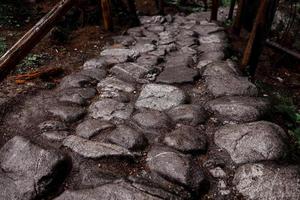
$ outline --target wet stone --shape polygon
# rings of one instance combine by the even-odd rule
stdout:
[[[144,78],[151,70],[151,68],[147,66],[140,65],[135,63],[122,63],[124,64],[119,64],[114,66],[111,70],[112,74],[113,73],[119,78],[125,81],[134,83],[136,82],[141,83],[145,83],[149,82],[145,79]]]
[[[60,89],[74,88],[78,88],[88,86],[90,86],[93,81],[93,79],[87,76],[78,74],[72,74],[63,78],[60,83],[59,88]]]
[[[285,154],[286,150],[286,143],[285,145],[286,136],[283,129],[277,125],[273,123],[262,121],[250,123],[237,125],[228,125],[221,128],[215,133],[215,139],[214,137],[215,144],[224,149],[228,152],[231,158],[235,163],[240,164],[252,162],[264,161],[277,160],[281,158]]]
[[[115,130],[110,133],[106,139],[110,142],[131,150],[137,150],[143,148],[147,144],[147,140],[142,133],[139,132],[128,126],[124,125],[119,125]]]
[[[87,76],[97,81],[100,81],[106,77],[107,73],[105,69],[99,69],[95,68],[93,69],[86,69],[81,71],[76,74],[78,74],[82,75]]]
[[[217,97],[224,96],[255,96],[259,93],[255,85],[249,81],[247,77],[231,76],[226,75],[224,76],[209,76],[205,77],[205,81],[208,89],[210,93],[211,92],[213,96]]]
[[[269,103],[264,99],[260,98],[248,97],[222,97],[211,101],[207,103],[207,108],[209,112],[213,114],[213,117],[223,122],[232,122],[230,121],[237,122],[251,122],[259,120],[267,111],[269,107]]]
[[[115,48],[113,49],[106,49],[101,52],[101,55],[104,56],[111,56],[117,58],[126,58],[124,57],[134,60],[139,56],[139,53],[135,51],[130,49]]]
[[[105,57],[100,57],[98,58],[94,58],[89,60],[84,63],[83,68],[84,69],[86,70],[91,69],[105,69],[108,65],[108,64],[105,59]]]
[[[114,127],[114,125],[106,121],[97,120],[91,119],[89,119],[79,124],[76,128],[76,135],[80,136],[84,138],[89,139],[95,136],[103,131]]]
[[[111,120],[124,120],[128,119],[133,111],[133,106],[129,104],[122,103],[112,99],[100,99],[100,100],[93,103],[89,108],[90,116],[94,118],[94,119]]]
[[[163,111],[161,110],[166,110],[184,103],[186,98],[186,97],[183,91],[176,87],[170,85],[152,84],[148,84],[143,87],[139,97],[136,102],[136,107],[141,107],[153,109]]]
[[[261,164],[247,164],[238,168],[235,174],[233,182],[238,192],[243,195],[245,199],[282,200],[280,199],[296,200],[300,199],[300,175],[298,166],[284,166]]]
[[[207,117],[207,115],[203,107],[196,105],[189,105],[185,104],[187,105],[180,105],[169,110],[167,113],[173,121],[177,123],[189,125],[193,126],[197,126],[198,124],[203,123],[206,121]]]
[[[73,106],[62,106],[58,105],[58,106],[50,108],[49,109],[48,111],[53,115],[58,117],[62,120],[66,122],[70,122],[71,123],[76,121],[82,118],[86,113],[85,109],[79,107]]]
[[[91,88],[70,88],[59,92],[61,93],[59,99],[60,102],[72,103],[80,105],[86,105],[88,104],[88,100],[91,99],[96,96],[97,92],[95,89]]]
[[[50,132],[45,132],[41,134],[41,136],[49,140],[54,141],[60,142],[64,140],[69,134],[67,131],[48,131]]]
[[[38,125],[39,129],[43,132],[52,131],[63,131],[68,130],[68,127],[62,122],[53,120],[49,120],[49,121],[42,122],[42,123]]]
[[[195,128],[188,126],[184,125],[180,126],[170,133],[166,134],[163,140],[163,141],[166,145],[184,153],[189,153],[202,151],[206,150],[206,137],[203,132],[200,131]]]
[[[50,148],[45,149],[20,136],[16,136],[7,142],[0,150],[0,166],[1,170],[0,175],[0,189],[1,187],[0,199],[7,200],[25,200],[40,199],[45,194],[53,192],[61,185],[68,173],[70,166],[68,158],[55,150]]]
[[[191,68],[183,67],[174,67],[170,68],[165,68],[163,72],[159,74],[159,75],[156,80],[156,82],[163,83],[171,84],[176,83],[189,83],[194,82],[194,81],[197,77],[199,75],[197,70]]]
[[[63,142],[64,146],[69,148],[73,151],[85,158],[96,159],[102,158],[105,157],[114,157],[121,158],[119,157],[132,158],[133,154],[126,149],[122,147],[112,144],[101,142],[93,141],[85,139],[82,138],[78,136],[70,135]]]
[[[159,200],[163,199],[159,197],[155,195],[151,195],[151,191],[147,191],[147,192],[139,190],[135,187],[129,183],[123,181],[119,183],[118,182],[114,183],[106,184],[93,188],[74,191],[67,190],[54,200],[84,200],[82,199],[91,200],[122,200],[120,199],[129,200]]]
[[[168,117],[164,113],[157,111],[146,111],[144,112],[138,113],[133,116],[133,120],[141,127],[148,130],[149,129],[156,129],[160,130],[161,129],[165,129],[169,127],[170,125],[170,121]]]
[[[192,162],[190,157],[186,155],[180,153],[175,150],[165,147],[155,146],[148,152],[147,159],[147,165],[150,170],[166,178],[167,179],[194,189],[198,189],[203,182],[205,178],[203,172],[194,164]]]

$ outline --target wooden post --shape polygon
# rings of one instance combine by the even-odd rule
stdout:
[[[261,53],[269,31],[274,17],[274,15],[278,1],[276,0],[261,0],[257,15],[252,28],[246,48],[245,48],[242,60],[242,66],[245,67],[249,66],[250,74],[254,76],[259,59]]]
[[[211,16],[210,20],[213,21],[217,21],[218,15],[219,4],[219,0],[212,0],[212,7]]]
[[[239,0],[237,12],[234,23],[233,28],[234,35],[235,34],[239,36],[241,31],[242,25],[242,15],[244,8],[245,4],[245,0]]]
[[[234,10],[236,2],[236,0],[231,0],[230,8],[228,16],[228,20],[232,20],[233,18]]]
[[[100,0],[101,2],[102,13],[104,26],[105,30],[110,31],[114,30],[113,29],[113,25],[111,9],[111,4],[110,0]]]
[[[28,54],[35,46],[53,27],[60,18],[75,4],[75,0],[62,0],[49,12],[32,28],[16,43],[0,58],[0,81],[4,79],[24,57],[26,57]]]
[[[129,9],[129,12],[132,17],[132,24],[130,25],[135,26],[141,25],[140,24],[140,23],[139,19],[137,15],[137,11],[135,3],[135,0],[127,0],[128,5]]]

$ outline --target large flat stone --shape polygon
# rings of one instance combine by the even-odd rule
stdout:
[[[207,105],[207,110],[211,113],[212,113],[214,117],[223,122],[232,122],[230,121],[237,122],[252,122],[260,119],[267,111],[269,107],[269,103],[264,99],[260,98],[248,97],[222,97],[208,102]]]
[[[207,66],[203,69],[202,67],[201,74],[203,76],[217,76],[234,75],[239,75],[239,74],[238,70],[231,65],[226,61],[222,61],[224,62],[215,62],[209,65],[205,65]]]
[[[97,92],[94,88],[69,88],[59,92],[59,100],[60,102],[71,103],[80,105],[84,105],[88,104],[88,100],[91,99],[96,96]]]
[[[215,97],[228,96],[255,96],[259,93],[255,85],[249,81],[247,77],[231,76],[225,75],[223,76],[209,76],[205,77],[205,81],[207,86],[207,88]]]
[[[185,67],[175,67],[173,68],[165,68],[163,72],[159,74],[159,75],[156,80],[156,82],[163,83],[171,84],[178,83],[189,83],[194,82],[197,76],[199,75],[197,70],[191,68]]]
[[[168,85],[154,84],[148,84],[143,87],[139,97],[136,102],[136,107],[141,107],[153,109],[163,111],[161,110],[166,110],[184,103],[186,98],[186,97],[183,91],[176,87]]]
[[[89,60],[84,63],[83,68],[84,69],[104,69],[108,66],[108,62],[107,64],[105,57],[100,57],[98,58],[94,58]]]
[[[81,123],[76,127],[76,135],[80,136],[84,138],[89,139],[95,136],[103,131],[114,127],[114,125],[109,122],[105,121],[90,119],[88,119]]]
[[[110,49],[106,49],[101,52],[101,56],[110,56],[115,58],[117,59],[121,58],[119,59],[128,58],[134,60],[139,56],[139,53],[135,51],[130,49],[120,48],[114,48]]]
[[[105,157],[115,157],[119,158],[120,157],[131,158],[134,156],[131,152],[124,148],[117,145],[101,142],[93,141],[85,139],[82,138],[78,136],[70,135],[63,142],[64,146],[69,148],[73,151],[85,158],[96,159],[102,158]]]
[[[41,199],[43,195],[53,192],[64,181],[70,167],[70,164],[67,157],[53,149],[45,149],[20,136],[16,136],[6,143],[0,150],[0,166],[1,170],[0,175],[0,186],[1,190],[0,195],[0,199],[7,200],[24,200]]]
[[[228,125],[221,128],[216,132],[214,140],[217,145],[227,151],[235,163],[240,164],[252,162],[264,161],[277,160],[281,158],[285,153],[287,149],[285,142],[286,136],[282,128],[275,124],[268,122],[262,121],[250,123],[237,125]]]
[[[106,91],[109,92],[116,92],[120,91],[124,92],[131,93],[135,90],[135,87],[131,84],[123,81],[114,77],[107,77],[107,78],[98,83],[97,87],[100,92]]]
[[[108,120],[117,119],[125,120],[129,118],[133,111],[133,105],[129,104],[122,103],[112,99],[100,99],[100,100],[93,103],[89,108],[90,116],[96,119]]]
[[[148,153],[147,158],[147,165],[150,170],[162,176],[171,181],[173,181],[191,188],[198,189],[205,179],[204,175],[200,169],[194,164],[192,162],[189,156],[180,153],[175,150],[165,147],[154,146]]]
[[[188,153],[207,150],[206,149],[206,137],[203,132],[200,131],[190,126],[184,126],[184,125],[177,128],[173,131],[165,135],[163,141],[166,145],[184,153]]]
[[[86,113],[85,109],[75,106],[66,106],[59,105],[51,107],[48,110],[51,114],[55,116],[60,118],[62,120],[66,122],[74,122],[82,118]]]
[[[164,113],[157,111],[145,111],[147,112],[142,112],[138,113],[133,116],[133,120],[141,127],[148,130],[151,129],[157,129],[159,130],[168,128],[170,125],[170,121],[168,117]]]
[[[59,89],[74,88],[78,88],[88,86],[92,83],[93,79],[91,77],[83,75],[77,74],[72,74],[63,78],[60,83],[59,88]]]
[[[300,171],[298,166],[284,166],[261,164],[247,164],[238,168],[235,174],[233,182],[238,192],[243,195],[245,199],[254,200],[258,199],[265,200],[296,200],[300,199],[300,186],[299,182],[300,178]]]

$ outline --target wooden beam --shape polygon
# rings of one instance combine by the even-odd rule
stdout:
[[[212,0],[212,5],[211,16],[210,20],[213,21],[217,21],[218,17],[219,2],[219,0]]]
[[[267,20],[266,21],[267,16],[266,12],[269,4],[269,0],[261,0],[260,4],[255,21],[253,25],[252,30],[249,37],[243,56],[241,64],[244,68],[250,65],[250,62],[254,62],[254,59],[258,61],[258,57],[261,52],[258,52],[258,49],[261,49],[263,39],[265,39],[263,37]],[[255,70],[252,65],[252,67],[250,70],[252,74],[253,76],[255,72]]]
[[[49,12],[32,28],[16,43],[0,58],[0,81],[4,79],[15,67],[22,59],[28,55],[28,54],[36,45],[53,27],[60,18],[75,4],[75,0],[62,0]]]
[[[234,9],[236,4],[236,0],[231,0],[230,8],[228,16],[228,20],[232,20],[233,19]]]
[[[111,1],[109,0],[100,0],[101,2],[102,13],[104,26],[105,30],[110,31],[114,30],[113,29],[112,10],[111,12]]]

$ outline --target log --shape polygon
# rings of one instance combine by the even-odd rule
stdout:
[[[15,67],[22,59],[28,55],[28,54],[45,35],[52,29],[55,24],[74,4],[76,0],[62,0],[49,12],[32,28],[16,43],[0,58],[0,81],[4,79]]]
[[[111,12],[111,1],[109,0],[100,0],[102,11],[102,15],[103,19],[104,27],[106,31],[112,31],[113,29],[112,10]]]
[[[219,4],[219,0],[212,0],[212,7],[211,16],[210,20],[213,21],[217,21],[218,15]]]
[[[251,57],[253,56],[254,46],[257,45],[259,38],[262,33],[262,29],[266,22],[266,13],[269,0],[262,0],[260,4],[256,18],[251,32],[245,49],[244,52],[242,60],[242,66],[245,67],[249,65]]]
[[[300,53],[297,52],[282,46],[282,45],[279,44],[275,42],[268,40],[267,39],[266,44],[267,46],[273,48],[289,55],[299,60],[300,60]]]

